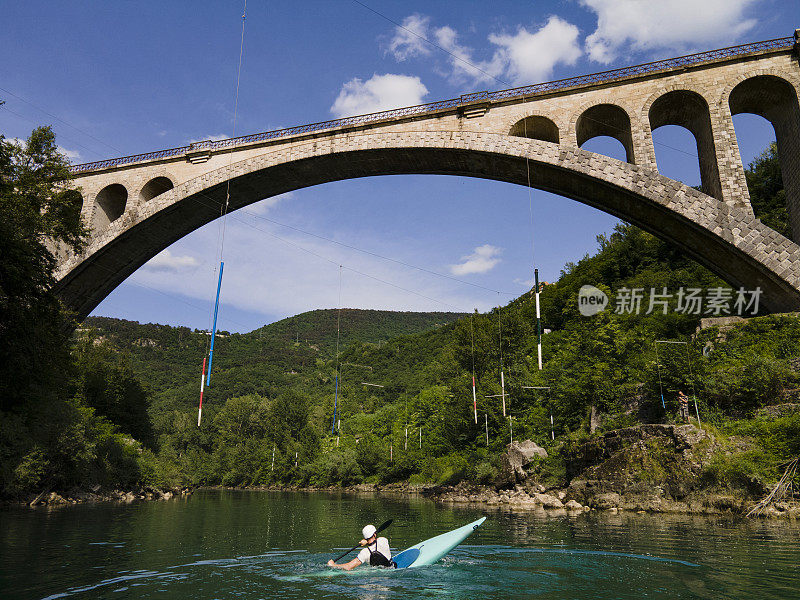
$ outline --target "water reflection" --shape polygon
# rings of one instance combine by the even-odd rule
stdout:
[[[0,586],[2,597],[16,600],[50,598],[299,598],[535,598],[797,598],[800,527],[793,522],[690,516],[592,513],[554,516],[543,512],[498,510],[484,513],[474,507],[446,507],[423,500],[337,494],[289,494],[262,492],[204,491],[188,499],[128,505],[67,506],[55,511],[7,510],[0,512]],[[364,523],[396,520],[387,532],[392,548],[398,550],[478,518],[485,513],[490,517],[480,530],[439,564],[415,570],[395,571],[368,568],[349,573],[324,569],[326,560],[356,542]]]

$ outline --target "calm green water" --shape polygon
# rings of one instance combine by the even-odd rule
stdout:
[[[5,600],[54,598],[159,598],[163,599],[262,598],[318,599],[323,598],[543,598],[597,599],[602,598],[800,598],[800,527],[793,523],[639,515],[591,515],[552,517],[530,512],[483,512],[465,508],[448,508],[423,500],[410,501],[336,495],[259,492],[204,491],[184,500],[123,505],[70,506],[52,510],[0,510],[0,596]],[[370,568],[331,576],[323,566],[329,557],[357,542],[362,524],[396,520],[388,531],[391,547],[400,549],[473,520],[485,513],[489,518],[483,527],[439,564],[414,570],[394,571]]]

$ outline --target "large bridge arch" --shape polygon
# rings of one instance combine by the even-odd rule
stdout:
[[[59,266],[57,290],[79,317],[85,316],[120,283],[153,256],[188,233],[219,217],[219,208],[225,197],[226,184],[230,180],[232,211],[262,199],[301,188],[339,180],[390,174],[437,174],[469,176],[527,185],[526,161],[530,161],[532,186],[582,202],[635,224],[665,240],[673,243],[732,283],[749,288],[762,287],[764,305],[774,311],[796,310],[800,305],[800,247],[764,225],[744,208],[734,207],[676,181],[664,177],[650,167],[633,165],[580,149],[503,134],[447,131],[354,132],[294,145],[239,161],[189,180],[129,210],[95,238],[83,254],[66,258]]]

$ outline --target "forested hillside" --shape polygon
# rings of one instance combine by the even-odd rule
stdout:
[[[725,285],[709,272],[637,228],[621,225],[609,236],[600,236],[598,252],[568,267],[557,282],[542,291],[543,319],[552,332],[544,336],[544,370],[536,368],[535,306],[531,293],[490,314],[475,314],[425,332],[394,338],[380,345],[355,339],[341,348],[337,430],[332,434],[336,363],[334,354],[314,351],[314,360],[302,361],[304,342],[293,341],[274,358],[252,354],[247,365],[229,365],[206,398],[206,422],[198,429],[195,422],[197,392],[196,375],[188,386],[159,389],[151,398],[150,413],[159,435],[159,447],[158,477],[192,482],[237,485],[284,483],[328,485],[373,481],[447,482],[463,478],[489,480],[496,475],[499,457],[514,430],[516,438],[529,437],[552,450],[590,434],[590,416],[594,411],[600,432],[641,422],[676,422],[678,390],[695,395],[704,421],[734,430],[759,407],[781,402],[800,381],[793,362],[800,339],[800,324],[795,317],[763,316],[738,325],[721,336],[716,327],[694,334],[702,314],[676,313],[675,298],[668,314],[614,314],[613,307],[589,319],[577,313],[577,291],[589,280],[611,291],[637,287],[716,287]],[[775,475],[778,462],[797,450],[790,444],[776,453],[775,444],[756,453],[732,470],[752,469],[766,479]],[[142,335],[129,335],[127,351],[144,365]],[[508,418],[503,418],[500,381],[501,354],[506,385]],[[479,423],[474,422],[471,383],[473,364],[477,385]],[[242,348],[248,348],[270,328],[237,337]],[[797,427],[796,418],[786,423],[767,423],[764,435],[775,437],[774,427]],[[681,341],[689,345],[663,345],[657,356],[656,340]],[[720,478],[736,479],[723,464]],[[113,321],[103,321],[105,330],[113,330]]]
[[[197,425],[200,368],[209,340],[204,331],[102,318],[87,319],[69,340],[62,340],[66,317],[44,291],[46,313],[23,301],[3,309],[20,321],[14,331],[35,333],[2,338],[4,357],[36,357],[33,374],[13,359],[4,364],[7,390],[0,420],[0,469],[4,497],[17,497],[47,489],[93,486],[164,485],[326,485],[398,481],[445,483],[464,479],[489,482],[497,475],[500,457],[511,438],[529,437],[552,452],[542,476],[564,484],[563,450],[600,432],[643,422],[676,422],[679,389],[696,398],[701,419],[735,441],[708,469],[709,482],[754,489],[751,481],[774,482],[780,462],[800,453],[800,413],[774,419],[757,417],[760,407],[790,401],[799,385],[800,323],[795,316],[761,316],[728,327],[697,330],[701,318],[714,312],[687,310],[686,289],[700,289],[705,308],[716,290],[727,288],[714,274],[659,240],[632,226],[620,224],[612,233],[598,236],[597,252],[565,267],[557,281],[541,290],[544,368],[537,369],[536,307],[531,292],[488,314],[417,313],[341,310],[340,354],[335,353],[337,310],[319,310],[289,318],[245,334],[223,334],[217,341],[211,388],[206,390],[202,424]],[[768,151],[747,170],[757,211],[779,229],[787,227],[780,203],[780,174],[774,152]],[[34,203],[12,231],[16,256],[42,256],[26,227],[44,208]],[[582,286],[592,285],[609,296],[607,309],[588,317],[579,312],[578,297]],[[1,199],[18,210],[21,204],[11,179]],[[85,232],[78,228],[64,234],[79,248]],[[641,310],[632,310],[632,289],[643,292]],[[54,144],[37,151],[59,164]],[[42,281],[52,281],[45,259],[37,266]],[[649,306],[646,298],[658,292],[664,305]],[[477,424],[473,410],[472,375],[476,378]],[[501,399],[501,370],[505,380],[506,416]],[[43,293],[37,284],[28,288],[29,297]],[[27,279],[14,270],[16,281],[22,289]],[[736,313],[733,293],[727,311]]]

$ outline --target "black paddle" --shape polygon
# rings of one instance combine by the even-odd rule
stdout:
[[[392,524],[393,520],[392,518],[385,522],[377,528],[375,534],[376,535],[387,528]],[[337,562],[351,552],[356,549],[361,545],[356,543],[356,545],[339,556],[333,560]]]

